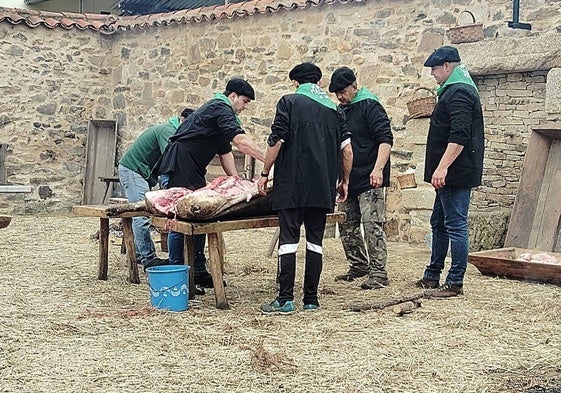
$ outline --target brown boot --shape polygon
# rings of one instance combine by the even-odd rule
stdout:
[[[439,287],[439,281],[434,280],[430,280],[423,278],[422,278],[415,283],[415,286],[420,288],[427,289],[434,289]]]
[[[425,292],[425,297],[439,299],[444,298],[448,298],[458,296],[463,294],[463,290],[462,285],[445,284],[435,289],[430,289]]]

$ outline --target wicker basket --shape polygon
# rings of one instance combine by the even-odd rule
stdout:
[[[433,111],[436,104],[436,100],[435,93],[431,89],[424,87],[419,87],[413,92],[416,93],[420,90],[427,90],[431,94],[430,96],[415,98],[407,103],[407,107],[411,118],[423,118],[431,116]]]
[[[483,31],[483,23],[475,23],[476,21],[474,15],[469,11],[465,10],[459,14],[456,22],[456,26],[449,29],[449,39],[452,44],[475,42],[482,40],[484,38]],[[471,17],[474,23],[459,26],[458,24],[460,16],[464,13],[468,13]]]

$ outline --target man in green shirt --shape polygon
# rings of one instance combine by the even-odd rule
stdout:
[[[144,200],[144,194],[157,184],[158,180],[157,175],[152,173],[152,169],[160,158],[168,143],[169,137],[175,133],[184,119],[190,115],[194,110],[186,107],[179,116],[173,117],[163,124],[155,125],[145,130],[125,153],[119,162],[118,170],[120,182],[130,203]],[[133,217],[133,230],[137,259],[145,268],[158,265],[167,264],[167,261],[156,256],[155,247],[150,234],[150,221],[148,217]]]

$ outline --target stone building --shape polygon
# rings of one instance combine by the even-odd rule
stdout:
[[[471,22],[467,9],[482,26],[484,37],[481,41],[457,45],[480,90],[485,113],[487,149],[483,185],[474,192],[472,221],[479,229],[475,235],[476,248],[500,247],[515,198],[531,127],[560,120],[561,12],[557,1],[531,0],[523,2],[519,19],[532,25],[532,30],[510,29],[507,24],[513,17],[512,0],[477,1],[473,0],[286,1],[259,0],[250,2],[146,16],[117,17],[109,15],[56,13],[0,8],[0,60],[3,76],[0,85],[0,144],[8,144],[5,159],[6,183],[32,186],[29,193],[0,193],[0,212],[15,214],[65,213],[82,202],[86,172],[86,143],[90,120],[114,120],[117,132],[117,156],[148,126],[164,121],[187,105],[199,106],[223,88],[230,76],[243,76],[256,87],[257,98],[242,115],[245,130],[264,146],[278,98],[292,91],[287,75],[292,66],[303,61],[315,62],[324,70],[324,83],[334,69],[344,64],[356,70],[358,82],[378,94],[391,119],[396,140],[392,155],[393,168],[392,185],[388,191],[389,239],[422,242],[428,231],[428,222],[434,191],[421,178],[428,119],[409,119],[406,103],[415,97],[417,87],[436,87],[429,70],[421,66],[431,50],[449,42],[449,28]],[[414,170],[417,188],[400,189],[395,175]]]

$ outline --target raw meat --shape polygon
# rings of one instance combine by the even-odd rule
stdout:
[[[190,220],[207,220],[228,215],[246,216],[251,213],[258,215],[271,212],[270,197],[258,194],[257,183],[243,179],[237,176],[220,176],[203,188],[194,191],[184,188],[173,188],[147,192],[145,196],[146,204],[149,211],[155,214],[163,214],[167,216],[178,217]],[[248,212],[244,212],[244,208],[248,208]]]
[[[145,199],[148,210],[154,214],[175,215],[176,213],[176,205],[179,199],[193,192],[193,191],[186,188],[178,187],[172,187],[172,188],[153,191],[148,191],[145,195]]]
[[[521,261],[532,262],[552,264],[560,264],[561,266],[561,260],[560,260],[553,256],[546,253],[539,253],[535,254],[527,253],[522,253],[517,260]]]

